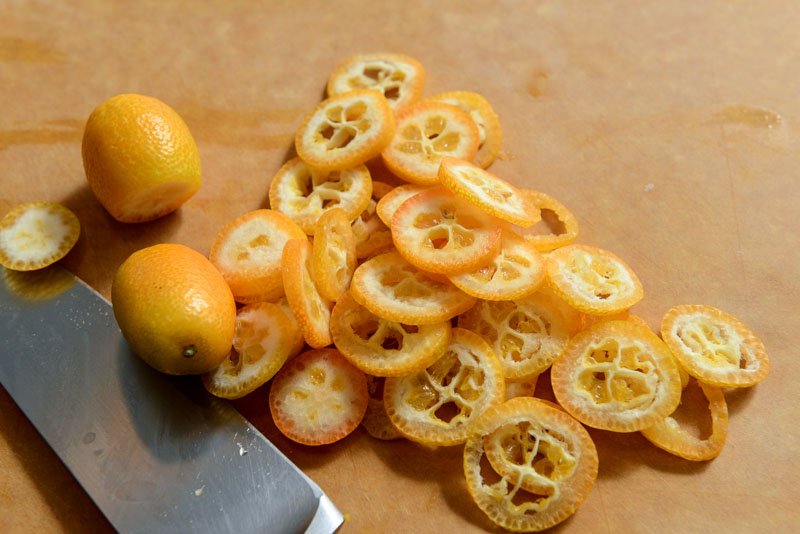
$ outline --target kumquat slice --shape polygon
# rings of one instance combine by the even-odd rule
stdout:
[[[404,202],[418,193],[429,189],[429,187],[412,184],[406,184],[393,189],[384,196],[380,200],[377,204],[376,210],[378,215],[385,225],[390,226],[393,217],[397,210]]]
[[[383,319],[357,303],[349,293],[345,293],[335,304],[331,317],[331,333],[334,343],[341,353],[354,365],[366,373],[375,376],[400,376],[421,370],[440,357],[450,341],[451,327],[448,321],[427,325],[408,325]]]
[[[749,387],[763,380],[769,372],[770,363],[766,350],[761,340],[743,323],[731,315],[713,307],[705,305],[681,305],[670,309],[662,320],[661,329],[662,337],[680,363],[688,373],[702,382],[720,387]]]
[[[328,171],[345,169],[355,167],[380,154],[392,139],[395,133],[395,115],[386,98],[377,91],[362,89],[334,95],[320,103],[305,119],[295,135],[295,146],[298,156],[312,167]]]
[[[516,532],[541,531],[560,523],[575,513],[590,492],[597,478],[599,463],[596,448],[587,431],[568,414],[537,399],[529,398],[515,398],[488,410],[472,425],[464,451],[464,469],[469,492],[482,511],[495,523],[503,528]],[[491,448],[498,452],[494,463],[483,461]]]
[[[632,269],[613,253],[599,248],[574,244],[551,251],[547,257],[547,272],[549,285],[555,293],[573,307],[585,313],[597,315],[608,315],[618,313],[630,307],[643,298],[643,289],[640,281]]]
[[[568,208],[553,197],[537,191],[521,189],[522,194],[526,199],[528,206],[532,206],[539,210],[540,216],[540,221],[532,226],[526,228],[514,225],[512,230],[526,239],[542,252],[546,252],[573,243],[577,237],[579,228],[577,219]]]
[[[0,265],[14,271],[30,271],[47,267],[64,257],[73,247],[77,241],[80,233],[80,225],[76,216],[64,206],[56,203],[43,201],[16,205],[0,221]]]
[[[457,106],[468,113],[478,127],[479,133],[479,147],[477,153],[472,161],[476,165],[483,168],[488,168],[496,158],[499,153],[502,143],[502,130],[499,118],[487,99],[478,93],[467,91],[453,91],[434,95],[428,99],[440,101]]]
[[[291,341],[290,357],[299,354],[305,346],[305,341],[301,327],[295,316],[284,294],[282,298],[276,302],[276,305],[283,311],[289,322],[289,330]]]
[[[501,251],[501,228],[494,218],[443,188],[435,188],[420,193],[405,201],[393,216],[391,228],[395,247],[408,262],[425,271],[450,275],[473,271],[487,264]]]
[[[306,239],[304,232],[287,216],[275,210],[262,209],[249,212],[229,222],[219,231],[212,244],[209,259],[222,274],[237,301],[243,303],[278,300],[284,293],[281,271],[281,258],[284,246],[289,239]]]
[[[317,222],[314,234],[312,262],[312,272],[316,286],[321,296],[326,300],[335,301],[349,288],[351,278],[356,266],[356,241],[352,230],[350,221],[343,210],[336,208],[324,213]]]
[[[372,196],[364,211],[352,223],[352,228],[356,241],[356,255],[359,260],[371,257],[380,253],[384,252],[393,247],[391,230],[384,224],[377,213],[377,204],[392,188],[387,184],[373,180],[373,191]]]
[[[710,413],[711,425],[711,435],[702,438],[694,435],[680,423],[674,414],[648,428],[641,430],[643,436],[656,446],[670,453],[692,461],[703,461],[712,459],[718,456],[725,444],[728,428],[728,410],[722,390],[715,386],[696,381],[692,381],[691,385],[685,391],[681,401],[683,405],[686,395],[686,391],[690,391],[694,388],[700,389],[708,404],[707,408]]]
[[[276,426],[289,439],[305,445],[320,445],[333,443],[345,437],[358,427],[364,416],[368,403],[367,379],[363,373],[354,367],[335,349],[318,349],[305,352],[290,360],[276,375],[271,386],[269,396],[269,408]]]
[[[554,297],[539,293],[512,301],[480,301],[471,309],[459,317],[458,325],[473,331],[482,337],[491,345],[501,361],[505,377],[509,380],[525,380],[536,376],[547,369],[563,351],[575,330],[568,316],[564,315]]]
[[[508,182],[469,162],[451,157],[444,157],[441,161],[438,173],[441,184],[458,196],[489,214],[525,228],[531,226],[540,220],[540,211],[534,206],[529,205],[523,193]]]
[[[287,300],[301,328],[305,340],[311,347],[320,348],[331,344],[332,340],[330,336],[330,315],[331,303],[321,296],[313,280],[311,258],[313,252],[311,244],[307,238],[289,240],[284,247],[282,259],[282,277]]]
[[[367,208],[372,192],[372,183],[369,171],[365,166],[361,165],[345,170],[327,172],[314,169],[298,158],[294,158],[283,165],[272,180],[269,191],[270,206],[275,210],[285,214],[301,227],[306,234],[313,235],[317,221],[326,211],[336,208],[342,209],[350,220],[354,219]]]
[[[477,335],[464,329],[454,328],[452,338],[443,355],[426,369],[403,377],[386,379],[384,387],[384,401],[389,418],[402,434],[409,439],[428,445],[442,446],[455,445],[465,442],[471,424],[490,407],[504,400],[505,388],[500,362],[490,347]]]
[[[512,232],[507,231],[502,234],[501,251],[486,265],[474,271],[462,274],[449,276],[450,281],[466,293],[485,300],[511,300],[523,297],[536,291],[545,280],[546,266],[544,258],[533,246]]]
[[[406,55],[393,53],[356,54],[347,58],[333,70],[328,81],[327,88],[328,95],[334,95],[358,89],[371,89],[381,92],[392,108],[397,110],[417,101],[422,94],[425,80],[425,70],[421,63],[415,59]]]
[[[419,325],[436,324],[450,319],[466,311],[475,304],[476,299],[466,294],[448,282],[435,280],[417,269],[407,262],[397,252],[393,251],[372,258],[360,265],[354,273],[350,290],[354,300],[379,317],[404,324]]]
[[[389,170],[406,181],[422,185],[433,185],[439,183],[438,170],[442,157],[449,156],[470,161],[476,155],[479,144],[479,132],[475,123],[467,113],[456,106],[435,101],[423,101],[399,111],[397,115],[397,129],[394,137],[382,153],[383,160]]]
[[[533,377],[520,380],[510,380],[506,379],[506,389],[505,400],[518,397],[533,397],[535,393],[539,375],[534,375]]]
[[[383,400],[383,394],[384,378],[367,375],[369,398],[368,406],[361,424],[370,436],[374,438],[386,441],[401,439],[404,437],[391,422],[386,412]]]
[[[291,355],[293,337],[292,326],[284,311],[276,304],[263,302],[241,307],[237,313],[233,349],[229,357],[218,368],[203,376],[203,382],[207,390],[215,396],[230,399],[237,399],[252,392],[272,378]]]
[[[619,432],[633,432],[652,426],[674,412],[679,403],[681,394],[681,381],[675,360],[664,342],[648,329],[628,321],[611,321],[599,323],[581,332],[571,339],[562,354],[552,365],[551,376],[553,390],[558,401],[568,412],[584,424],[597,428]]]

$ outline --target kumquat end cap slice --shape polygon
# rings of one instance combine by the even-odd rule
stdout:
[[[373,257],[359,266],[353,275],[350,291],[354,300],[376,315],[388,320],[410,325],[424,325],[440,323],[465,312],[475,304],[476,299],[466,294],[448,282],[436,280],[418,270],[410,264],[395,250]]]
[[[348,219],[353,220],[367,208],[372,194],[372,182],[370,173],[366,166],[358,165],[348,169],[333,171],[323,171],[312,168],[299,158],[293,158],[282,166],[271,181],[269,192],[269,199],[271,208],[284,214],[295,222],[307,235],[314,235],[316,222],[326,212],[335,208],[343,209]]]
[[[495,218],[466,202],[444,188],[439,187],[422,192],[405,201],[393,216],[391,228],[396,249],[408,262],[425,271],[450,275],[473,271],[487,264],[500,252],[502,231]]]
[[[438,170],[442,158],[448,156],[471,161],[477,152],[479,141],[479,132],[475,123],[468,114],[456,106],[435,101],[423,101],[401,110],[397,115],[397,126],[395,135],[382,153],[383,162],[391,172],[406,181],[421,185],[434,185],[439,183]]]
[[[632,269],[618,257],[610,252],[596,247],[574,244],[554,250],[546,258],[548,282],[552,290],[570,305],[583,313],[598,315],[608,315],[620,312],[632,306],[644,297],[642,284]]]
[[[441,357],[423,371],[397,378],[387,378],[384,387],[384,401],[387,413],[391,421],[405,437],[426,445],[439,446],[457,445],[465,441],[472,422],[491,406],[503,401],[505,393],[505,383],[499,361],[491,348],[482,338],[467,330],[454,327],[451,340]]]
[[[692,381],[693,386],[689,385],[689,391],[693,387],[700,389],[708,404],[707,409],[710,413],[711,423],[711,434],[704,438],[694,435],[675,418],[675,414],[669,416],[651,427],[641,430],[643,436],[656,446],[670,453],[691,461],[704,461],[713,459],[719,455],[726,441],[728,430],[728,414],[727,405],[722,390],[717,387],[697,381]]]
[[[334,95],[319,104],[305,119],[295,135],[295,147],[300,158],[311,166],[324,171],[340,170],[357,166],[380,154],[392,139],[395,133],[395,115],[387,100],[380,92],[367,89],[362,89]]]
[[[80,233],[80,224],[75,214],[65,207],[56,203],[43,201],[16,205],[0,221],[0,265],[15,271],[31,271],[44,268],[63,258],[73,247],[77,241]]]
[[[570,244],[576,240],[579,229],[579,225],[577,219],[569,209],[553,197],[537,191],[521,189],[522,194],[526,199],[529,206],[533,206],[540,211],[540,221],[527,228],[513,224],[511,229],[531,243],[541,252],[546,252]]]
[[[478,506],[495,524],[514,532],[540,531],[561,523],[576,512],[590,492],[597,478],[599,462],[595,445],[585,428],[568,414],[534,398],[515,398],[490,408],[472,426],[464,450],[464,469],[468,490]],[[494,451],[494,462],[487,461],[490,451]]]
[[[451,335],[451,324],[447,321],[429,325],[407,325],[387,320],[377,316],[356,302],[349,293],[345,293],[337,302],[331,314],[331,334],[334,343],[341,353],[354,365],[366,373],[375,376],[401,376],[421,370],[440,357],[450,341]]]
[[[315,348],[321,348],[331,344],[332,340],[330,336],[330,315],[331,303],[323,298],[316,287],[312,274],[311,256],[313,252],[311,244],[307,238],[289,240],[285,245],[282,258],[282,277],[287,300],[301,328],[306,343]]]
[[[680,363],[688,373],[702,382],[720,387],[749,387],[763,380],[768,375],[770,366],[768,355],[762,341],[743,323],[731,315],[716,308],[705,305],[680,305],[669,310],[662,320],[661,329],[662,337]]]
[[[419,61],[407,55],[394,53],[373,53],[353,55],[347,58],[333,70],[327,84],[327,95],[335,95],[358,89],[371,89],[381,93],[393,109],[398,110],[419,100],[423,92],[425,80],[425,69]]]
[[[634,432],[650,427],[674,412],[681,399],[681,383],[676,361],[663,341],[650,330],[628,321],[609,321],[599,323],[579,333],[570,340],[562,354],[551,366],[551,382],[557,401],[574,417],[590,427],[619,432]]]
[[[289,439],[305,445],[320,445],[333,443],[345,437],[358,427],[364,416],[369,400],[366,375],[351,365],[336,349],[327,348],[307,351],[290,360],[278,373],[273,380],[269,395],[269,408],[277,428]]]
[[[275,210],[260,209],[246,213],[229,222],[219,231],[212,244],[209,259],[222,274],[237,301],[243,303],[278,300],[284,293],[281,275],[281,258],[284,246],[289,239],[306,239],[305,234],[289,217]]]
[[[276,304],[263,302],[242,307],[237,312],[233,345],[234,349],[218,368],[202,376],[204,385],[209,392],[216,396],[229,399],[237,399],[250,393],[271,379],[291,355],[293,336],[292,326],[284,311]]]
[[[476,154],[472,161],[476,165],[483,168],[488,168],[494,161],[498,155],[502,144],[502,130],[500,121],[498,116],[486,98],[477,93],[468,91],[453,91],[434,95],[428,99],[436,100],[457,106],[467,112],[476,124],[479,131],[479,146]]]
[[[526,228],[531,226],[540,220],[541,216],[538,208],[528,202],[525,195],[510,183],[475,165],[466,161],[450,157],[444,157],[441,161],[438,173],[441,184],[458,196],[489,214],[506,221]]]

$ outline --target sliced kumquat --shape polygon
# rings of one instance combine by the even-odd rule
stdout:
[[[291,343],[290,357],[299,354],[305,346],[305,341],[301,327],[294,314],[284,294],[284,296],[276,302],[276,305],[283,311],[289,322],[289,332]]]
[[[295,146],[299,157],[312,167],[327,171],[353,168],[380,154],[393,138],[395,131],[395,116],[386,98],[377,91],[362,89],[334,95],[319,104],[305,119],[295,135]]]
[[[547,257],[547,268],[548,282],[552,290],[573,307],[585,313],[597,315],[608,315],[618,313],[630,307],[640,300],[644,295],[641,283],[632,269],[624,262],[611,252],[595,247],[574,244],[551,251]]]
[[[749,387],[763,380],[769,372],[770,363],[765,347],[759,338],[743,323],[731,315],[716,308],[705,305],[681,305],[670,309],[662,320],[661,329],[662,337],[680,363],[688,373],[702,382],[720,387]]]
[[[350,221],[343,210],[337,208],[325,212],[317,222],[314,234],[312,262],[312,272],[315,283],[321,296],[325,299],[335,302],[349,287],[351,278],[356,266],[356,240],[352,230]]]
[[[533,244],[538,250],[545,252],[571,244],[577,238],[579,227],[577,219],[568,208],[553,197],[537,191],[521,189],[522,194],[525,198],[528,205],[537,208],[540,214],[540,221],[532,226],[526,228],[515,225],[511,227],[514,232],[520,235]]]
[[[515,532],[541,531],[560,523],[575,513],[590,492],[597,478],[599,463],[596,448],[587,431],[568,414],[534,398],[515,398],[487,410],[472,427],[464,451],[464,468],[469,492],[482,511],[497,525]]]
[[[449,277],[450,281],[466,293],[485,300],[511,300],[523,297],[536,291],[545,280],[546,266],[544,258],[533,246],[512,232],[506,230],[502,235],[500,252],[486,265],[474,271]]]
[[[554,297],[539,292],[527,297],[511,301],[480,301],[471,309],[459,317],[458,325],[473,331],[484,338],[493,348],[501,361],[505,377],[509,380],[526,380],[536,376],[548,368],[563,351],[574,331],[574,326],[569,317],[562,312],[561,307]]]
[[[269,401],[270,412],[277,427],[285,436],[296,442],[307,445],[320,445],[332,443],[345,437],[358,427],[364,416],[368,403],[367,379],[363,373],[354,367],[335,349],[318,349],[305,352],[288,361],[275,377],[270,388]]]
[[[418,325],[434,324],[446,321],[466,311],[475,304],[476,299],[466,294],[448,282],[438,281],[423,273],[404,260],[398,253],[393,251],[374,257],[360,265],[354,273],[350,290],[354,300],[378,316],[393,321],[405,324]]]
[[[393,247],[391,230],[382,222],[377,212],[377,203],[393,189],[387,184],[373,180],[373,188],[372,197],[364,211],[352,223],[352,228],[356,241],[356,255],[359,260],[371,257],[380,253],[384,252]]]
[[[448,321],[427,325],[408,325],[387,320],[376,315],[356,302],[349,293],[345,293],[337,302],[331,314],[331,335],[336,346],[351,363],[366,373],[375,376],[400,376],[421,370],[440,357],[450,340],[451,334],[451,327]]]
[[[611,315],[604,315],[580,314],[582,326],[581,329],[585,329],[599,322],[615,320],[628,320],[646,328],[650,328],[649,324],[642,318],[632,313],[627,309]]]
[[[441,357],[424,370],[403,377],[387,379],[384,386],[384,401],[387,413],[392,422],[405,437],[424,444],[441,446],[454,445],[464,442],[472,422],[493,405],[503,402],[505,386],[500,363],[491,348],[477,335],[464,329],[454,328],[451,341]]]
[[[281,271],[281,258],[284,246],[289,239],[306,239],[304,232],[287,216],[275,210],[261,209],[249,212],[229,222],[219,231],[212,244],[209,259],[222,274],[229,286],[236,300],[243,303],[278,300],[284,293]]]
[[[367,375],[367,379],[369,396],[369,401],[367,409],[361,424],[370,436],[374,438],[386,441],[401,439],[404,437],[391,422],[386,411],[383,400],[383,396],[384,378]]]
[[[289,240],[283,250],[282,265],[282,277],[287,300],[302,330],[306,343],[312,347],[319,348],[329,345],[332,341],[330,334],[330,315],[331,303],[321,296],[313,280],[311,258],[313,252],[311,243],[306,238]]]
[[[393,189],[381,198],[377,205],[376,210],[380,218],[387,226],[391,226],[392,219],[398,208],[407,200],[413,196],[430,188],[429,187],[412,184],[406,184]]]
[[[473,271],[487,264],[501,249],[501,229],[494,218],[442,188],[434,188],[413,196],[402,204],[393,217],[391,226],[394,243],[398,251],[408,262],[425,271],[450,275]]]
[[[0,220],[0,265],[14,271],[30,271],[40,269],[52,264],[64,257],[77,242],[80,232],[80,225],[76,216],[64,206],[56,203],[43,201],[17,205]]]
[[[683,458],[694,461],[703,461],[713,459],[719,455],[726,441],[728,428],[728,411],[723,392],[718,387],[693,381],[693,385],[688,387],[688,392],[695,388],[700,389],[708,404],[706,409],[710,412],[711,426],[711,434],[706,437],[699,437],[693,434],[681,424],[674,413],[663,420],[648,428],[641,430],[641,434],[656,446],[666,451]],[[682,405],[687,395],[685,391],[682,400]]]
[[[572,338],[562,354],[551,366],[551,379],[554,393],[559,403],[578,420],[592,427],[619,432],[631,432],[650,427],[676,410],[680,400],[681,382],[676,363],[668,348],[661,339],[648,329],[628,321],[610,321],[596,324]]]
[[[522,192],[508,182],[469,162],[451,157],[444,157],[441,161],[438,174],[441,184],[458,196],[489,214],[514,224],[528,228],[540,220],[540,211],[534,206],[530,205]]]
[[[532,397],[534,396],[539,375],[534,375],[533,377],[520,380],[506,380],[506,389],[505,400],[518,397]]]
[[[248,394],[264,384],[275,375],[291,354],[293,338],[292,326],[284,311],[276,304],[262,302],[240,308],[237,313],[233,349],[229,357],[215,370],[203,375],[203,382],[207,390],[215,396],[230,399],[236,399]]]
[[[454,105],[469,113],[479,130],[479,145],[477,153],[473,159],[473,163],[483,168],[488,168],[498,155],[502,144],[502,130],[499,118],[487,99],[478,93],[467,91],[453,91],[435,95],[428,98]]]
[[[448,156],[471,161],[477,152],[479,144],[479,130],[470,115],[456,106],[435,101],[424,101],[400,110],[397,115],[397,129],[394,137],[382,153],[383,160],[389,170],[406,181],[422,185],[433,185],[439,183],[438,170],[442,158]]]
[[[327,172],[314,169],[298,158],[294,158],[282,166],[271,182],[269,193],[270,207],[286,215],[302,228],[306,234],[313,235],[317,221],[326,211],[336,208],[342,209],[350,220],[356,218],[369,204],[372,191],[372,183],[369,171],[365,166],[361,165],[345,170]]]
[[[423,91],[425,79],[425,70],[421,63],[415,59],[406,55],[394,53],[356,54],[347,58],[334,69],[330,76],[327,86],[327,95],[334,95],[358,89],[371,89],[381,92],[392,108],[398,110],[419,100]]]

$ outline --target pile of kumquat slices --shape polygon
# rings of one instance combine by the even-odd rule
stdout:
[[[541,531],[572,515],[589,494],[598,474],[598,454],[585,426],[619,432],[640,432],[658,447],[689,460],[709,460],[720,453],[727,434],[727,410],[722,389],[752,386],[766,376],[770,364],[761,341],[738,319],[708,306],[676,306],[664,316],[660,337],[628,310],[643,298],[643,286],[630,266],[610,251],[576,243],[578,221],[561,202],[541,192],[518,188],[487,170],[499,153],[502,135],[499,119],[487,100],[474,92],[456,91],[423,98],[425,72],[418,60],[389,53],[351,56],[334,70],[327,85],[329,96],[306,116],[295,137],[296,156],[278,170],[269,187],[270,208],[248,212],[222,227],[209,253],[240,303],[233,349],[226,363],[203,379],[211,394],[238,399],[272,380],[268,404],[277,427],[291,440],[312,446],[341,440],[361,424],[377,439],[406,438],[427,446],[463,446],[466,484],[477,505],[497,524],[512,531]],[[692,377],[707,399],[713,427],[709,439],[694,438],[673,416]],[[533,397],[538,376],[549,368],[557,404]]]

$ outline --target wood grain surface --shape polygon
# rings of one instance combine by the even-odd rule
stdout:
[[[797,342],[800,301],[800,142],[798,124],[800,117],[800,7],[793,1],[557,2],[452,2],[426,1],[378,2],[167,2],[19,1],[0,2],[0,215],[19,202],[45,199],[61,202],[77,214],[84,228],[78,245],[62,263],[108,297],[112,273],[132,251],[159,242],[180,242],[207,254],[216,231],[232,217],[266,205],[269,179],[293,151],[292,136],[304,113],[321,100],[329,71],[347,54],[381,50],[412,54],[428,68],[427,94],[463,88],[485,94],[500,115],[505,133],[503,156],[492,170],[512,182],[553,194],[574,211],[582,227],[578,241],[610,249],[630,263],[644,283],[646,297],[634,310],[656,329],[665,310],[680,303],[707,303],[734,314],[760,334],[771,356],[772,374],[756,388],[727,393],[731,421],[728,442],[719,459],[693,464],[654,448],[641,435],[591,431],[600,455],[600,477],[579,513],[556,530],[567,532],[796,532],[800,518],[800,451]],[[324,489],[349,518],[341,532],[468,532],[494,529],[469,498],[461,472],[459,447],[430,451],[408,442],[378,443],[361,430],[336,445],[312,449],[291,443],[276,432],[267,413],[263,388],[236,406]],[[80,152],[82,128],[91,110],[105,98],[125,91],[157,96],[182,114],[198,142],[204,171],[203,189],[178,212],[152,223],[130,226],[113,221],[85,185]],[[5,392],[0,390],[0,532],[96,532],[111,528]]]

